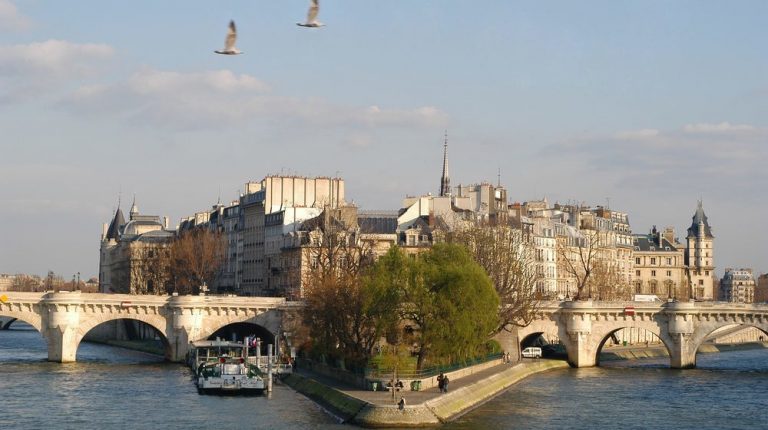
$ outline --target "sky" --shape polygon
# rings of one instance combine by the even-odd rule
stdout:
[[[700,199],[714,231],[717,275],[727,267],[746,267],[768,273],[766,170],[768,155],[768,3],[762,0],[725,2],[675,0],[611,1],[322,0],[319,18],[327,26],[312,30],[294,25],[306,17],[306,0],[73,2],[33,0],[0,0],[0,249],[0,273],[61,274],[66,280],[79,271],[83,278],[97,275],[102,224],[110,221],[118,204],[126,213],[134,197],[141,212],[178,219],[237,198],[245,183],[272,174],[344,177],[347,197],[363,210],[398,210],[404,196],[439,192],[443,136],[447,129],[451,185],[502,181],[512,201],[581,202],[627,212],[635,234],[672,225],[682,240]],[[239,56],[219,56],[230,18],[237,23]]]

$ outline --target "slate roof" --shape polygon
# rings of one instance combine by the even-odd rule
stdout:
[[[633,238],[633,245],[636,251],[676,252],[677,250],[676,246],[665,239],[656,237],[652,233],[647,235],[635,235]],[[651,247],[655,248],[652,251]]]
[[[106,238],[109,239],[118,240],[120,235],[120,228],[125,224],[125,220],[121,210],[118,208],[113,219],[110,224],[107,233]]]
[[[376,234],[392,234],[396,233],[397,225],[397,216],[393,215],[392,216],[382,215],[376,216],[364,215],[362,216],[358,216],[358,223],[361,233]]]
[[[699,200],[697,209],[692,219],[692,223],[688,230],[688,237],[698,237],[698,224],[703,221],[704,227],[704,237],[713,238],[712,232],[708,221],[707,217],[704,212],[702,202]]]

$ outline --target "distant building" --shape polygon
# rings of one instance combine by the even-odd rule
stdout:
[[[725,273],[720,283],[720,295],[719,300],[728,302],[741,303],[753,303],[755,300],[755,280],[751,269],[747,269],[743,268],[739,269],[726,268]]]
[[[755,303],[768,303],[768,274],[763,274],[758,277],[757,284],[755,290]]]
[[[128,221],[126,221],[120,208],[117,209],[111,222],[104,225],[101,239],[99,269],[99,291],[105,293],[118,293],[141,294],[165,292],[168,273],[152,270],[147,265],[150,260],[156,257],[158,251],[168,245],[175,235],[174,231],[169,229],[167,217],[162,218],[152,215],[141,215],[134,200],[129,215]]]
[[[685,263],[687,267],[694,299],[703,300],[713,300],[714,298],[714,237],[710,226],[707,217],[704,212],[702,202],[699,200],[696,212],[692,218],[692,223],[687,232],[687,245],[685,251]]]
[[[635,294],[648,295],[655,295],[662,299],[672,298],[677,299],[687,299],[688,286],[686,268],[684,261],[684,246],[675,240],[673,227],[667,227],[664,232],[658,231],[655,226],[648,235],[634,235],[633,241],[634,275],[632,283]]]
[[[15,280],[16,276],[15,275],[7,274],[0,274],[0,291],[9,291],[10,288],[13,284]]]

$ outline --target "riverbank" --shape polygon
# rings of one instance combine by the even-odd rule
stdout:
[[[451,381],[449,393],[440,393],[437,388],[430,388],[420,391],[401,391],[393,397],[390,391],[366,391],[343,385],[336,381],[302,370],[286,377],[283,381],[292,388],[310,398],[346,422],[372,428],[410,428],[435,426],[454,419],[464,414],[500,394],[517,382],[531,375],[549,370],[569,367],[566,362],[558,360],[527,360],[513,365],[501,364],[465,377]],[[407,404],[402,409],[396,403],[402,396]]]
[[[599,361],[633,360],[640,359],[669,357],[668,350],[662,345],[660,346],[638,347],[616,347],[605,349],[600,353]],[[768,349],[768,342],[744,342],[746,343],[728,344],[717,344],[705,343],[700,346],[697,352],[702,354],[761,349]]]

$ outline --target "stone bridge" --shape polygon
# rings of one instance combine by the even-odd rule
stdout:
[[[517,330],[517,335],[503,335],[498,338],[506,350],[513,350],[534,337],[557,338],[564,344],[571,367],[588,367],[597,365],[600,350],[613,333],[626,328],[642,328],[659,337],[668,350],[672,368],[691,368],[696,366],[696,353],[699,347],[712,332],[724,326],[743,325],[752,326],[768,334],[768,305],[704,302],[620,302],[567,301],[563,302],[545,302],[539,309],[532,324]]]
[[[290,312],[301,305],[282,298],[260,297],[168,296],[105,294],[94,294],[75,292],[39,293],[5,292],[6,300],[0,303],[0,317],[15,318],[30,324],[40,332],[48,345],[48,360],[58,362],[75,362],[78,346],[88,332],[103,323],[123,319],[137,320],[152,326],[160,334],[166,348],[166,358],[172,361],[183,361],[188,350],[190,342],[206,339],[221,328],[234,323],[250,323],[259,326],[275,337],[281,332],[284,320],[291,317]]]

